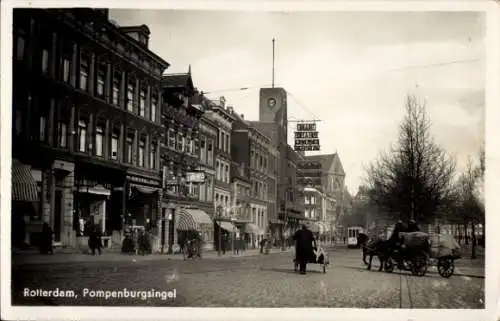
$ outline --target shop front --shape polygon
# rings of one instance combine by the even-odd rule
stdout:
[[[125,206],[125,194],[124,190],[125,178],[124,171],[116,168],[98,168],[96,164],[84,163],[77,163],[75,173],[74,192],[73,230],[76,237],[76,246],[83,252],[88,251],[88,239],[92,231],[96,228],[102,236],[102,242],[104,247],[120,247],[122,239],[122,222]]]
[[[161,251],[161,233],[162,225],[161,206],[162,190],[161,179],[159,175],[150,175],[143,173],[132,172],[129,168],[126,175],[126,214],[124,220],[124,227],[128,230],[135,231],[142,230],[148,235],[151,251],[156,252]]]
[[[213,238],[212,231],[213,222],[210,216],[204,211],[200,209],[191,207],[178,207],[176,210],[176,228],[178,243],[183,245],[188,240],[194,238],[200,238],[204,247],[208,244],[210,244]]]
[[[30,238],[33,233],[39,234],[41,232],[40,207],[40,196],[38,184],[33,174],[31,166],[23,163],[13,158],[11,169],[11,247],[22,248],[32,245],[38,245],[35,238]]]
[[[252,223],[247,223],[245,227],[245,233],[247,236],[247,242],[248,248],[254,248],[254,249],[259,247],[259,240],[263,238],[264,234],[264,231],[257,226],[256,224]]]

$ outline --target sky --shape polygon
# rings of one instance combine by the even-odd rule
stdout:
[[[485,23],[483,14],[474,12],[292,12],[180,10],[111,10],[110,17],[121,26],[147,24],[151,31],[150,49],[172,65],[166,73],[187,72],[190,64],[195,86],[212,98],[223,96],[238,114],[244,114],[247,120],[258,120],[259,100],[259,88],[271,86],[272,79],[272,38],[276,38],[275,55],[275,85],[288,91],[288,120],[321,120],[318,125],[322,154],[337,152],[346,173],[346,187],[354,195],[365,176],[364,168],[384,150],[397,140],[398,127],[403,117],[406,95],[413,95],[426,104],[432,123],[431,131],[436,142],[456,160],[458,171],[463,170],[468,157],[477,158],[479,147],[484,140],[485,80]],[[292,136],[295,123],[289,123],[289,143],[293,145]]]

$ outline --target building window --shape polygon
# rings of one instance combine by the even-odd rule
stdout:
[[[65,57],[63,58],[62,67],[62,77],[64,82],[69,83],[70,81],[70,62],[69,58]]]
[[[139,144],[138,153],[139,162],[138,163],[139,166],[144,167],[145,165],[145,142],[144,140],[140,140]]]
[[[134,93],[134,86],[131,84],[128,85],[127,94],[127,110],[132,112],[133,111]]]
[[[226,150],[225,150],[228,154],[230,150],[229,139],[229,135],[225,135],[225,146]]]
[[[42,71],[43,73],[47,73],[49,68],[49,53],[48,49],[44,48],[43,50],[42,48],[42,59],[41,63]]]
[[[66,148],[67,144],[67,125],[64,123],[63,122],[59,122],[58,125],[58,146],[62,148]]]
[[[157,104],[157,99],[156,97],[152,97],[151,100],[151,113],[150,117],[151,121],[156,122],[156,118]]]
[[[225,165],[225,182],[228,183],[229,183],[229,169],[228,165]]]
[[[175,149],[176,141],[176,135],[174,130],[173,129],[169,129],[168,146],[169,147],[173,149]]]
[[[40,119],[40,135],[39,137],[41,142],[45,142],[47,138],[46,131],[47,133],[47,120],[45,116],[41,116]]]
[[[82,53],[81,55],[80,66],[80,75],[79,88],[82,90],[87,91],[88,89],[88,84],[89,64],[89,59],[87,55]]]
[[[113,132],[111,140],[111,159],[116,160],[118,157],[118,148],[119,134],[115,132]]]
[[[103,155],[103,144],[104,132],[103,127],[99,126],[96,127],[95,144],[95,148],[96,156],[98,156],[102,157]]]
[[[112,98],[112,102],[113,104],[118,106],[119,104],[120,89],[121,77],[117,76],[115,76],[113,80]]]
[[[145,113],[146,99],[146,92],[145,90],[141,90],[140,93],[139,110],[139,116],[144,117],[145,117]]]
[[[181,152],[183,151],[183,147],[184,137],[179,133],[178,133],[176,141],[176,149],[177,151]]]
[[[106,65],[104,64],[100,64],[99,67],[97,75],[97,82],[96,86],[97,96],[100,98],[104,98],[105,90],[105,81],[106,69]]]
[[[184,140],[184,152],[188,154],[191,154],[191,139],[189,137],[185,137]]]
[[[152,144],[151,145],[150,154],[150,158],[149,160],[151,169],[155,169],[156,167],[156,155],[157,145],[158,144],[154,143]]]
[[[216,179],[219,180],[220,180],[220,170],[219,161],[216,161]]]
[[[17,136],[19,136],[22,132],[22,115],[21,110],[17,109],[15,111],[15,131]]]
[[[25,47],[25,39],[23,35],[18,35],[17,39],[16,50],[16,56],[17,60],[22,60],[24,59]]]
[[[126,162],[131,164],[133,160],[133,138],[130,136],[128,136],[126,140]]]
[[[78,128],[79,150],[81,152],[86,152],[86,143],[87,125],[85,121],[81,120],[80,120],[78,124]]]

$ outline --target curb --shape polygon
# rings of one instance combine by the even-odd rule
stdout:
[[[108,253],[113,256],[107,256],[105,252],[102,256],[93,256],[76,253],[72,254],[68,253],[55,254],[57,258],[68,258],[67,260],[61,259],[52,260],[49,258],[45,261],[45,256],[33,255],[14,255],[18,258],[20,258],[17,263],[15,258],[12,258],[11,262],[12,266],[48,265],[68,264],[89,263],[99,263],[122,262],[132,261],[136,262],[149,261],[189,261],[189,259],[184,259],[183,255],[176,255],[154,254],[142,256],[138,255],[130,255],[118,253]],[[209,255],[203,256],[201,260],[217,260],[264,256],[266,255],[259,252],[255,253],[249,253],[241,255],[224,255],[218,256],[216,252],[209,252]],[[275,255],[288,253],[292,252],[289,250],[284,251],[271,252],[267,255]],[[41,257],[41,261],[37,259]]]

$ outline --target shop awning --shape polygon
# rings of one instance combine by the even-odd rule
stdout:
[[[101,185],[97,185],[93,187],[79,187],[78,192],[83,193],[98,195],[110,196],[111,195],[111,191],[108,189],[107,189]]]
[[[198,209],[188,209],[182,208],[179,213],[178,218],[178,225],[177,229],[182,231],[195,230],[199,230],[201,225],[212,225],[212,221],[209,215],[203,211]]]
[[[264,231],[257,226],[257,225],[253,223],[248,223],[250,224],[246,224],[245,229],[245,233],[260,235],[263,235],[264,233]]]
[[[229,232],[234,232],[236,229],[233,223],[224,221],[219,221],[218,224],[220,225],[221,229],[223,229]]]
[[[31,173],[31,166],[24,164],[17,160],[13,158],[11,169],[11,183],[12,188],[11,197],[12,201],[35,202],[39,201],[37,183]]]
[[[152,194],[158,192],[159,192],[159,188],[157,188],[146,186],[142,186],[137,184],[131,183],[130,186],[134,188],[138,191],[143,194]]]

